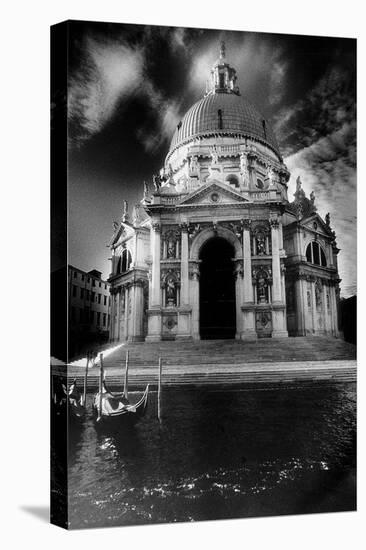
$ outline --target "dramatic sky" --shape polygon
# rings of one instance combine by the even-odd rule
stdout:
[[[342,296],[350,296],[356,292],[356,106],[355,87],[356,42],[350,39],[311,37],[254,33],[95,23],[71,23],[70,28],[70,62],[68,99],[69,119],[69,150],[70,236],[69,241],[70,263],[85,270],[100,269],[106,278],[110,272],[108,243],[112,233],[112,221],[120,219],[125,198],[131,207],[142,198],[143,181],[151,182],[152,177],[162,166],[176,125],[191,105],[203,96],[211,66],[218,57],[220,40],[225,40],[227,61],[237,69],[239,89],[271,122],[291,176],[289,184],[289,201],[293,200],[296,178],[300,175],[307,195],[314,189],[319,215],[331,214],[331,224],[337,234]]]

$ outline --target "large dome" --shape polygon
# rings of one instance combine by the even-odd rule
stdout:
[[[258,141],[268,146],[281,158],[278,145],[273,132],[267,121],[252,104],[237,93],[217,93],[210,93],[192,106],[184,116],[175,131],[170,147],[168,156],[179,146],[196,138],[214,135],[237,135],[241,137],[247,137]]]

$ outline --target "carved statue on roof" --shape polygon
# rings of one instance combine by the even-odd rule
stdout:
[[[216,165],[218,162],[218,155],[216,147],[213,147],[211,151],[211,155],[212,161],[210,162],[214,165]]]
[[[118,229],[119,225],[119,223],[115,221],[113,221],[113,230],[116,231]]]
[[[159,174],[154,174],[152,180],[153,178],[153,183],[155,191],[158,192],[161,187],[162,182],[161,178]]]
[[[325,217],[325,222],[327,227],[330,227],[330,213],[328,212]]]
[[[296,180],[296,193],[300,192],[302,189],[302,184],[300,176],[298,176]]]
[[[267,166],[267,177],[269,181],[269,186],[273,186],[274,182],[274,172],[271,166],[269,166],[271,165]]]
[[[128,220],[129,215],[128,212],[128,202],[129,201],[125,200],[123,202],[123,209],[122,220],[124,221]]]
[[[315,200],[315,194],[313,190],[310,195],[310,199],[313,204],[314,204]]]

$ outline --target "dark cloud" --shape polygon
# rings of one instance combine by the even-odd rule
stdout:
[[[320,214],[331,212],[341,251],[339,259],[343,293],[355,288],[356,224],[355,40],[297,36],[136,25],[123,25],[79,22],[70,25],[69,131],[70,139],[69,172],[71,210],[70,225],[73,236],[70,242],[70,261],[82,268],[98,267],[108,276],[108,251],[104,246],[110,239],[111,222],[120,216],[121,205],[125,198],[133,204],[140,200],[143,180],[151,181],[152,175],[162,166],[176,125],[191,105],[203,96],[212,65],[219,55],[219,42],[225,39],[228,62],[237,69],[239,89],[272,122],[279,145],[292,174],[289,191],[290,201],[297,175],[302,175],[305,191],[315,190]]]

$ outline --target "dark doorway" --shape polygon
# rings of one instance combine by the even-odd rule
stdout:
[[[203,246],[200,253],[201,264],[200,269],[200,335],[202,339],[234,338],[236,330],[235,289],[234,267],[233,263],[234,251],[232,245],[223,238],[215,237],[206,242]]]

